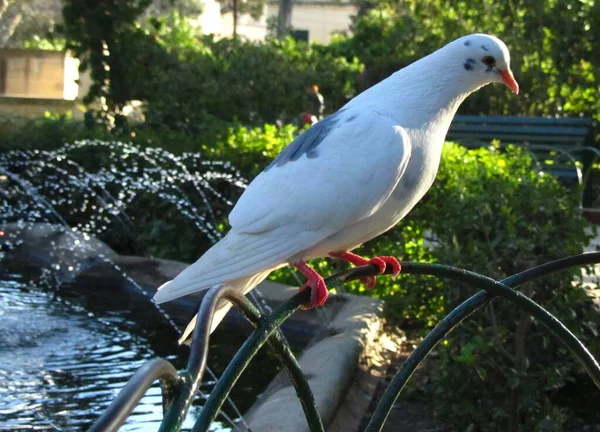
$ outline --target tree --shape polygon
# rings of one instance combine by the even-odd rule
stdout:
[[[201,14],[203,9],[203,5],[201,0],[152,0],[146,9],[139,15],[138,22],[142,25],[151,18],[154,18],[168,16],[175,12],[180,16],[185,17],[197,15]]]
[[[600,33],[600,2],[560,0],[551,1],[519,0],[504,2],[489,0],[461,0],[449,3],[441,0],[405,0],[401,2],[386,0],[361,0],[359,4],[360,11],[352,25],[353,36],[339,39],[330,46],[333,50],[350,58],[357,55],[366,67],[365,86],[372,85],[401,67],[463,35],[478,32],[492,33],[501,37],[511,49],[512,68],[521,85],[522,93],[519,97],[512,97],[498,87],[492,87],[467,99],[461,110],[473,113],[537,115],[588,114],[600,120],[600,99],[595,97],[600,68],[600,57],[593,55]]]
[[[261,17],[264,12],[264,8],[266,4],[266,0],[225,0],[220,2],[221,6],[221,13],[226,13],[231,12],[233,16],[233,36],[237,37],[237,23],[239,15],[250,15],[252,18],[257,19]]]
[[[62,46],[61,41],[56,39],[54,29],[57,24],[62,24],[63,20],[62,12],[63,0],[0,0],[0,46],[21,47],[35,44],[39,45],[45,42],[45,46]],[[140,15],[138,19],[139,24],[144,27],[149,19],[169,15],[175,8],[180,15],[187,16],[200,14],[202,10],[202,3],[198,0],[178,0],[175,4],[174,0],[152,0],[147,7]]]
[[[293,4],[293,0],[279,0],[278,22],[277,29],[277,38],[281,39],[287,36],[291,25],[291,20]]]
[[[141,52],[139,45],[149,42],[147,36],[136,23],[136,19],[150,4],[152,0],[65,0],[63,11],[64,23],[59,29],[66,39],[68,49],[72,50],[80,60],[80,71],[90,69],[93,83],[85,100],[89,102],[97,98],[103,103],[103,114],[119,116],[122,108],[131,98],[132,66],[135,62],[135,53]]]
[[[0,47],[13,46],[22,46],[24,42],[35,36],[41,37],[49,33],[55,22],[60,19],[60,14],[61,0],[0,0]]]

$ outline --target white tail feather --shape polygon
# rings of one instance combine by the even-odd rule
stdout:
[[[265,279],[273,269],[269,269],[259,273],[246,277],[227,282],[227,286],[233,287],[237,291],[243,295],[245,295]],[[222,321],[233,305],[227,300],[221,300],[217,306],[215,313],[214,313],[210,332],[212,333]],[[180,345],[181,344],[188,339],[194,330],[197,320],[197,313],[186,327],[179,340]]]

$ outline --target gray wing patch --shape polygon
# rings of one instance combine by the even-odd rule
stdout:
[[[321,143],[337,125],[340,115],[342,111],[338,111],[315,124],[297,137],[285,148],[279,154],[265,170],[266,171],[275,166],[282,166],[291,161],[296,161],[305,154],[309,158],[316,158],[318,155],[317,148]]]

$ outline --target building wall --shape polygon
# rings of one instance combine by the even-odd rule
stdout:
[[[197,19],[197,24],[200,28],[203,34],[219,34],[221,27],[221,18],[220,5],[218,1],[214,0],[202,0],[202,13]]]
[[[79,64],[78,60],[61,51],[51,51],[31,49],[0,49],[0,115],[6,115],[18,117],[43,117],[47,111],[64,114],[70,111],[76,119],[81,116],[76,100],[80,92],[77,82],[79,78],[78,68]]]
[[[338,3],[332,4],[317,2],[294,2],[292,11],[291,24],[294,30],[308,30],[309,33],[308,38],[312,42],[328,43],[332,35],[337,32],[346,31],[350,28],[351,21],[351,17],[357,13],[357,7],[350,4]],[[268,3],[267,17],[277,17],[279,8],[277,3]]]
[[[64,98],[65,94],[66,53],[58,51],[28,50],[22,49],[1,49],[0,54],[0,94],[7,96],[25,97]],[[72,86],[67,92],[72,96]],[[67,75],[72,75],[72,70]]]
[[[242,15],[238,16],[238,26],[237,31],[238,35],[248,40],[257,41],[264,40],[267,34],[267,27],[266,14],[263,13],[262,17],[257,20],[248,15]],[[220,30],[217,35],[224,37],[231,37],[233,34],[233,13],[226,13],[221,15],[220,22]]]

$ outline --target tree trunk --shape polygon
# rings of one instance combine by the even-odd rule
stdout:
[[[277,37],[280,39],[284,38],[288,33],[290,28],[291,22],[291,16],[292,12],[293,0],[279,0],[279,12],[278,16]]]
[[[0,20],[7,9],[9,5],[9,1],[7,0],[0,0]]]
[[[235,39],[237,36],[238,16],[238,0],[233,0],[233,38]]]
[[[0,47],[6,46],[8,42],[21,22],[22,16],[20,9],[17,4],[12,4],[13,2],[6,0],[0,0]]]

